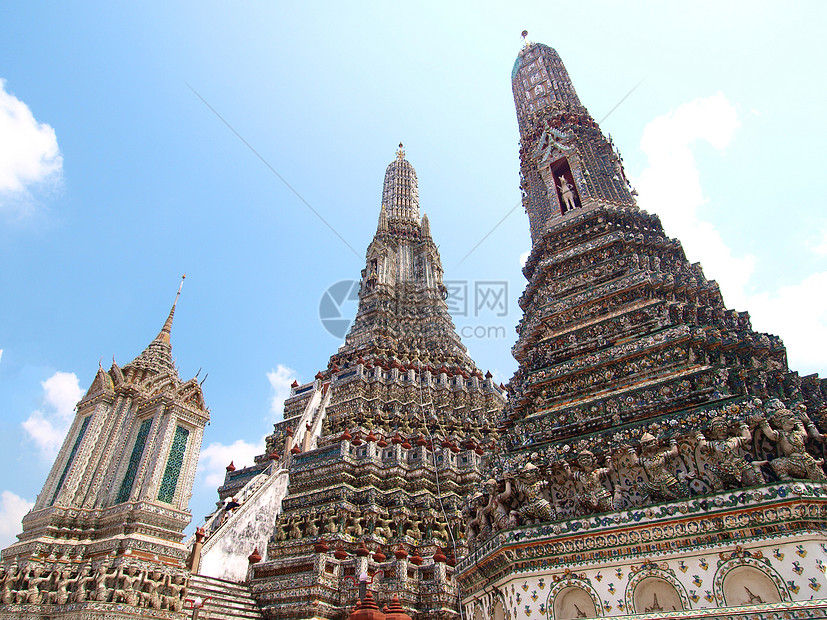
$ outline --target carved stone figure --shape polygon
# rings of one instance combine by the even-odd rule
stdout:
[[[490,521],[493,530],[505,529],[517,524],[516,514],[513,513],[510,506],[510,500],[513,494],[511,478],[507,477],[504,481],[504,491],[500,494],[498,481],[490,478],[485,484],[485,489],[489,496],[489,500],[484,510]]]
[[[314,516],[310,514],[305,515],[304,528],[304,532],[305,536],[315,537],[318,533],[318,528],[315,522]]]
[[[416,540],[420,540],[422,537],[422,532],[420,528],[420,521],[413,521],[408,523],[410,523],[410,527],[405,531],[406,535]]]
[[[109,600],[109,589],[107,586],[107,581],[109,577],[107,568],[105,565],[101,565],[95,572],[93,579],[93,600],[102,602]]]
[[[15,602],[15,595],[13,587],[19,576],[16,564],[10,567],[7,571],[4,571],[0,588],[0,599],[2,603],[7,605]]]
[[[288,521],[289,525],[289,537],[292,539],[302,539],[302,532],[299,526],[299,519],[292,517],[290,517]]]
[[[581,511],[586,514],[598,512],[607,512],[614,509],[611,493],[604,486],[602,480],[607,478],[615,470],[611,456],[606,456],[606,467],[596,467],[593,453],[588,450],[583,450],[578,454],[577,461],[580,470],[572,472],[566,462],[565,466],[567,473],[570,477],[581,484],[583,489],[583,493],[575,493],[575,498]]]
[[[134,606],[138,604],[139,596],[136,591],[135,584],[140,578],[135,567],[129,567],[125,572],[122,564],[116,574],[116,588],[113,593],[113,602],[122,602],[128,605]]]
[[[180,611],[183,607],[183,593],[186,589],[185,578],[179,575],[172,576],[168,574],[164,578],[164,585],[166,594],[162,596],[162,608],[172,611]]]
[[[69,599],[68,585],[71,582],[68,571],[64,570],[59,570],[56,575],[55,589],[50,594],[50,602],[53,604],[57,604],[61,605],[67,603]]]
[[[676,439],[671,439],[669,449],[660,449],[654,436],[645,431],[640,440],[641,456],[634,455],[632,463],[641,467],[649,480],[641,483],[641,490],[645,501],[657,502],[673,500],[690,496],[687,482],[678,479],[675,474],[675,470],[671,463],[679,454]]]
[[[782,480],[798,479],[825,480],[825,476],[822,467],[823,459],[816,459],[806,452],[806,440],[809,434],[813,439],[822,440],[823,436],[819,433],[810,419],[806,417],[807,431],[801,420],[794,413],[777,402],[775,412],[772,417],[773,424],[776,428],[771,428],[766,418],[759,418],[759,427],[764,435],[776,444],[781,456],[770,461],[770,465],[777,476]]]
[[[154,609],[161,609],[162,600],[160,594],[160,588],[163,584],[163,575],[158,571],[154,571],[149,575],[144,575],[143,580],[143,591],[141,595],[141,600],[144,606]]]
[[[518,513],[524,523],[538,523],[552,521],[554,513],[548,500],[541,493],[546,482],[540,478],[540,471],[536,466],[529,462],[522,469],[514,482],[518,493]]]
[[[739,426],[739,435],[727,437],[727,429],[725,419],[716,416],[711,422],[709,430],[710,439],[708,441],[701,432],[696,436],[700,450],[708,455],[711,461],[708,467],[708,473],[711,485],[714,491],[752,486],[764,482],[759,466],[765,462],[748,463],[740,451],[748,448],[752,436],[748,427],[743,421]]]
[[[287,527],[285,521],[280,518],[275,528],[274,537],[276,541],[285,541],[287,538]]]
[[[485,508],[487,503],[484,494],[478,493],[472,497],[468,505],[463,508],[463,515],[466,520],[466,526],[465,530],[467,542],[471,545],[475,544],[481,536],[490,530],[490,522]]]
[[[71,598],[70,596],[71,602],[85,602],[88,596],[87,587],[87,584],[94,579],[90,574],[90,565],[86,564],[79,571],[76,577],[72,581],[73,584]]]
[[[563,211],[564,213],[575,208],[576,207],[573,189],[564,176],[558,176],[560,182],[559,185],[560,193],[563,203]]]
[[[324,531],[330,534],[338,532],[338,524],[335,511],[331,511],[327,512],[324,518],[325,523],[324,526]]]
[[[393,531],[391,525],[393,523],[386,512],[377,516],[376,520],[375,533],[389,540],[393,537]]]
[[[22,597],[27,604],[40,604],[44,599],[44,593],[41,589],[41,585],[48,581],[51,578],[42,576],[43,570],[38,566],[28,570],[26,578],[28,585],[25,591],[21,590],[20,592],[23,596],[18,596],[19,600]]]

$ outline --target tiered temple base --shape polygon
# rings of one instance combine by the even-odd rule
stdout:
[[[458,563],[457,576],[463,595],[464,610],[468,618],[509,618],[513,620],[601,617],[616,616],[650,618],[723,618],[827,618],[827,601],[816,601],[827,584],[827,536],[824,531],[827,518],[827,484],[798,481],[765,485],[666,503],[530,526],[502,530]]]

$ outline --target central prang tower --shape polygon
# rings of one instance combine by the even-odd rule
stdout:
[[[285,405],[284,420],[276,426],[255,466],[239,470],[231,466],[219,494],[226,501],[206,523],[201,574],[247,581],[267,620],[344,618],[356,600],[360,578],[369,581],[375,599],[390,604],[394,595],[415,619],[453,619],[459,616],[458,591],[453,577],[455,562],[467,553],[464,510],[483,479],[483,472],[499,437],[496,425],[505,402],[504,388],[495,384],[491,373],[482,374],[468,355],[448,314],[440,257],[425,214],[420,218],[417,176],[400,145],[396,159],[387,166],[377,227],[361,275],[357,315],[344,343],[310,384],[295,383]]]
[[[827,490],[822,462],[824,436],[818,431],[827,391],[817,376],[801,377],[788,369],[781,339],[752,330],[748,314],[726,309],[716,282],[706,279],[700,265],[689,263],[679,242],[666,236],[657,216],[639,210],[623,170],[621,157],[582,105],[556,51],[543,44],[528,44],[520,51],[511,76],[520,133],[521,188],[531,230],[532,250],[523,270],[528,283],[519,303],[524,312],[513,353],[520,366],[509,384],[509,399],[502,422],[503,450],[493,461],[493,476],[471,508],[467,538],[471,552],[456,567],[467,617],[522,620],[661,614],[653,617],[719,618],[739,613],[738,618],[827,617],[827,601],[813,599],[827,583]]]

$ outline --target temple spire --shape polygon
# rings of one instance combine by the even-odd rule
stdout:
[[[418,228],[419,224],[419,205],[418,182],[414,168],[405,158],[405,152],[401,142],[396,153],[396,158],[387,167],[383,184],[382,203],[387,210],[388,221],[391,228],[398,224],[411,229]]]
[[[181,279],[175,299],[169,314],[163,326],[156,339],[166,343],[170,343],[171,332],[175,310],[177,305],[177,302],[180,296],[182,288],[186,275],[184,274]]]
[[[177,376],[172,358],[171,343],[171,332],[174,315],[185,277],[187,277],[183,275],[174,302],[167,318],[161,330],[152,342],[145,348],[143,352],[125,367],[139,368],[156,372],[165,372]]]
[[[388,231],[388,224],[387,211],[384,204],[382,204],[381,207],[377,230],[378,233],[383,233]]]

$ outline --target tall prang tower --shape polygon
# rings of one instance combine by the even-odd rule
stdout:
[[[310,384],[294,384],[283,415],[254,466],[238,470],[230,463],[217,510],[205,523],[200,574],[247,583],[267,619],[344,618],[357,599],[360,578],[368,580],[374,596],[382,605],[397,595],[402,606],[415,618],[459,618],[458,592],[453,576],[455,562],[466,554],[464,510],[481,482],[499,436],[496,425],[505,402],[504,389],[477,368],[457,334],[447,309],[440,257],[426,215],[420,215],[417,175],[401,147],[386,170],[376,233],[368,247],[359,285],[357,314],[344,343]]]
[[[192,518],[188,509],[204,428],[210,417],[197,378],[182,382],[173,362],[170,338],[178,295],[160,332],[136,358],[121,368],[114,360],[109,371],[99,368],[89,389],[77,405],[75,418],[32,510],[22,519],[23,530],[17,542],[3,550],[0,578],[0,618],[112,618],[131,617],[181,618],[188,579],[183,531]]]
[[[752,330],[748,314],[727,309],[716,282],[706,279],[700,265],[689,263],[679,242],[666,236],[658,218],[637,208],[620,156],[581,103],[557,52],[543,44],[527,44],[519,53],[511,77],[520,134],[521,188],[531,230],[532,250],[523,270],[529,283],[519,302],[524,312],[513,353],[520,366],[508,386],[509,400],[503,417],[503,450],[493,462],[493,481],[480,490],[483,498],[472,507],[468,555],[456,567],[467,618],[574,618],[658,614],[645,617],[765,618],[779,612],[794,617],[826,618],[827,507],[821,426],[827,391],[824,380],[789,371],[781,339]]]

